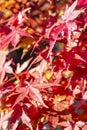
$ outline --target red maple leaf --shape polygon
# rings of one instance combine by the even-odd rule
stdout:
[[[29,37],[33,37],[26,31],[26,27],[25,29],[21,29],[15,28],[13,27],[12,31],[7,35],[2,36],[2,38],[0,40],[0,49],[2,49],[6,47],[11,43],[13,47],[16,47],[20,40],[23,36]]]

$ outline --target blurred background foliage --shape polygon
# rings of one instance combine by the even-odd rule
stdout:
[[[0,14],[1,18],[3,15],[5,19],[9,17],[13,14],[17,14],[20,10],[30,7],[32,8],[31,11],[32,13],[31,14],[33,17],[37,17],[35,16],[39,17],[39,15],[42,16],[40,15],[45,16],[50,15],[52,13],[58,13],[63,9],[64,5],[68,3],[68,4],[72,2],[74,0],[49,0],[51,1],[49,5],[49,3],[48,0],[0,0]]]

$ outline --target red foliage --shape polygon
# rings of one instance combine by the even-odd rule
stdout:
[[[87,8],[86,10],[87,1],[77,0],[72,3],[68,3],[68,5],[60,10],[60,12],[52,11],[54,8],[54,1],[49,0],[43,2],[39,0],[40,1],[31,1],[28,8],[21,11],[17,14],[12,16],[6,20],[2,18],[4,22],[0,26],[0,73],[0,129],[7,130],[9,129],[14,130],[43,130],[48,127],[52,129],[60,127],[61,129],[68,130],[85,130],[87,127],[87,116],[86,112],[87,100],[87,43],[86,45],[87,39],[87,25],[86,21],[87,17]],[[44,4],[44,2],[47,4],[48,12],[44,15],[41,4]],[[33,7],[38,13],[39,11],[38,17],[31,15],[33,11]]]

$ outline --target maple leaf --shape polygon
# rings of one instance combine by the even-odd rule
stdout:
[[[14,105],[13,106],[13,107],[21,101],[23,101],[26,96],[27,98],[29,91],[29,87],[27,86],[23,87],[18,87],[18,89],[16,89],[16,94],[20,95],[16,98]],[[15,95],[15,93],[12,94]],[[10,96],[12,96],[11,94]]]
[[[9,26],[13,26],[18,27],[16,26],[21,26],[24,21],[25,21],[26,17],[26,12],[29,12],[30,11],[30,7],[25,9],[24,9],[18,12],[18,14],[14,15],[16,14],[11,15],[13,16],[9,18],[8,21],[7,21]]]
[[[83,59],[80,55],[76,54],[75,55],[75,59],[81,60],[81,61],[85,62],[87,61]]]
[[[77,0],[68,8],[67,6],[66,9],[63,16],[62,15],[62,19],[66,22],[66,26],[68,30],[68,41],[70,45],[71,41],[71,33],[73,30],[77,30],[77,26],[75,22],[76,21],[72,21],[74,20],[78,17],[77,16],[83,12],[85,11],[80,9],[81,10],[75,10],[75,9],[77,5],[78,0],[77,2]]]
[[[10,94],[9,97],[11,97],[11,96],[16,94],[17,95],[19,96],[17,97],[15,102],[13,106],[13,107],[21,101],[23,101],[25,97],[28,97],[29,95],[30,98],[38,103],[39,103],[43,106],[47,108],[48,108],[43,101],[42,96],[40,93],[40,91],[36,88],[35,88],[32,86],[26,81],[26,84],[28,84],[24,87],[20,87],[16,88],[16,92],[15,90],[16,93]]]
[[[76,29],[77,31],[77,26],[75,22],[71,21],[73,22],[66,22],[66,26],[68,30],[67,37],[68,44],[69,48],[70,49],[75,46],[78,45],[73,43],[72,42],[71,37],[72,31],[73,33]],[[73,44],[73,45],[72,46],[72,44]]]
[[[39,65],[29,70],[29,73],[35,78],[40,80],[41,79],[42,81],[43,77],[42,74],[43,76],[43,74],[46,70],[48,65],[46,60],[43,59],[43,61],[42,59],[42,57],[37,57],[38,59],[36,60],[40,60],[41,58],[42,61],[41,61]],[[32,63],[31,62],[31,64],[32,64]],[[30,66],[31,66],[31,65],[30,64]]]
[[[67,6],[63,16],[62,17],[63,20],[67,21],[74,20],[80,13],[84,11],[85,10],[75,10],[75,9],[77,5],[78,0],[77,0],[68,8]]]
[[[45,107],[48,108],[44,103],[42,99],[42,95],[40,93],[38,89],[31,86],[30,87],[30,94],[29,94],[31,98],[32,99],[39,103]]]
[[[70,122],[68,121],[62,121],[64,122],[59,122],[58,125],[66,127],[70,126]]]
[[[25,82],[28,84],[29,88],[29,94],[30,98],[39,103],[43,106],[47,108],[49,107],[46,105],[45,104],[43,101],[42,96],[40,93],[40,91],[36,88],[32,87],[34,86],[29,85],[29,83]]]
[[[65,128],[63,129],[65,130],[81,130],[79,129],[83,127],[85,123],[81,121],[75,122],[64,121],[57,124],[64,127],[67,127]]]
[[[37,107],[33,105],[32,105],[28,108],[29,112],[29,117],[31,120],[36,119],[37,119],[38,113],[38,107]],[[25,111],[26,111],[26,110],[25,109]]]
[[[11,60],[7,62],[6,62],[4,66],[6,74],[7,73],[13,73],[12,67],[10,65],[12,61]]]
[[[81,121],[77,121],[79,122],[76,122],[76,125],[81,128],[85,125],[85,122]]]
[[[31,130],[33,130],[32,126],[30,122],[31,120],[30,119],[26,114],[24,110],[22,110],[22,114],[21,118],[23,123],[27,125],[30,129]]]
[[[18,17],[18,24],[21,24],[24,20],[22,13],[23,12],[19,12]]]
[[[20,29],[18,30],[17,28],[13,28],[11,32],[7,35],[2,37],[1,40],[0,45],[0,49],[2,49],[9,45],[11,43],[14,48],[17,44],[18,44],[20,40],[23,36],[32,37],[26,30],[27,29]]]
[[[84,10],[75,10],[75,9],[77,5],[77,0],[68,8],[67,6],[64,14],[62,17],[62,20],[59,21],[53,24],[50,28],[46,29],[45,36],[44,34],[45,38],[49,38],[50,42],[50,46],[48,54],[48,57],[51,52],[55,44],[59,34],[63,32],[64,30],[66,33],[66,29],[68,29],[68,31],[67,38],[70,45],[72,44],[70,44],[71,42],[71,32],[74,32],[72,31],[77,30],[77,25],[74,20],[75,20],[80,13],[84,12]]]
[[[30,9],[31,8],[27,8],[19,12],[17,17],[18,23],[20,26],[22,24],[25,19],[25,15],[26,17],[25,13],[28,11],[29,13]]]
[[[79,102],[78,106],[76,108],[76,112],[79,108],[79,107],[85,103],[87,99],[87,91],[85,91],[82,98]]]
[[[86,7],[87,5],[87,0],[78,0],[77,6],[80,8]]]
[[[11,62],[12,61],[9,61],[5,63],[0,69],[0,82],[2,82],[4,78],[6,73],[10,73],[8,74],[13,73],[12,67],[10,66]]]
[[[12,125],[14,126],[10,129],[12,130],[16,130],[17,126],[18,128],[19,121],[18,120]]]
[[[49,37],[50,37],[50,46],[48,54],[48,57],[51,52],[54,46],[59,34],[62,32],[65,27],[65,24],[61,24],[51,30]]]
[[[75,95],[81,93],[80,86],[78,85],[74,88],[73,93],[74,97]]]
[[[17,74],[23,71],[24,70],[25,70],[29,63],[31,59],[30,59],[26,61],[20,66],[20,64],[18,62],[16,72]]]
[[[10,123],[11,124],[10,127],[11,130],[16,130],[17,127],[22,114],[22,107],[21,106],[17,104],[13,109],[13,112],[11,116]]]
[[[58,37],[58,35],[62,32],[65,27],[65,23],[59,21],[53,24],[53,25],[48,28],[45,29],[44,37],[48,39],[49,39],[50,43],[50,45],[48,54],[47,58],[48,57],[52,50]]]
[[[8,129],[7,126],[8,128],[8,123],[9,119],[11,116],[13,112],[13,110],[4,114],[4,112],[1,113],[0,122],[0,129],[4,128],[2,129],[6,130]]]

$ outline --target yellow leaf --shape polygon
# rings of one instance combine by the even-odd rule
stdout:
[[[59,13],[59,16],[61,16],[65,13],[64,12],[62,9]]]
[[[31,28],[27,28],[29,29],[27,31],[31,34],[35,33],[33,32],[35,31]]]
[[[48,81],[49,80],[51,79],[53,75],[53,71],[49,70],[45,72],[45,77]]]
[[[66,99],[66,95],[60,96],[61,95],[56,95],[54,99],[54,104],[58,102],[60,102]]]

